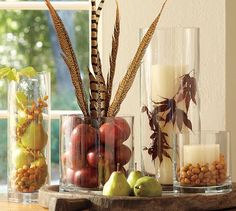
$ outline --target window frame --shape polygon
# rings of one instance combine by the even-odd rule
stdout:
[[[48,9],[44,1],[39,2],[31,1],[25,1],[15,2],[17,1],[10,2],[6,1],[2,2],[0,0],[0,11],[4,11],[7,12],[13,10],[17,11],[18,10],[22,10],[26,11],[33,10],[37,11],[48,10]],[[63,0],[65,1],[51,1],[51,2],[53,6],[56,10],[73,11],[88,11],[89,13],[89,28],[90,30],[91,22],[91,15],[90,0],[86,1],[67,1]],[[60,121],[60,116],[63,115],[78,114],[82,114],[82,111],[78,109],[79,110],[59,110],[51,109],[50,107],[49,117],[50,115],[50,124],[49,128],[51,132],[51,120],[56,120]],[[0,109],[0,120],[8,120],[8,110],[6,109]],[[57,180],[52,180],[51,175],[50,173],[50,180],[52,184],[57,183]],[[89,40],[89,56],[91,51],[91,47],[90,38]],[[49,157],[51,160],[51,152],[49,152]],[[51,167],[51,161],[48,165],[50,169]],[[89,29],[89,38],[91,33]],[[49,139],[51,138],[51,134],[49,134]],[[2,191],[0,187],[0,192]],[[4,191],[5,193],[5,188]]]
[[[22,1],[18,2],[16,1],[12,2],[4,1],[5,2],[0,2],[0,11],[3,10],[8,10],[5,12],[12,10],[34,10],[38,11],[43,10],[48,10],[48,9],[44,1],[40,2],[30,1]],[[91,16],[90,11],[90,1],[51,1],[52,4],[56,10],[78,11],[88,11],[89,13],[89,27],[90,25]],[[51,109],[50,112],[50,119],[53,120],[58,120],[60,119],[60,115],[67,114],[79,114],[83,113],[79,110],[55,110]],[[0,108],[0,119],[7,119],[8,117],[8,111],[6,110],[1,110]]]

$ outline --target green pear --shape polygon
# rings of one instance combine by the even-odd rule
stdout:
[[[14,151],[13,152],[13,161],[15,165],[16,169],[22,168],[24,165],[29,166],[30,164],[34,159],[33,155],[24,149],[25,148],[20,147],[16,147]]]
[[[21,142],[23,146],[33,150],[42,150],[45,146],[47,143],[48,136],[44,129],[42,124],[41,123],[31,122],[30,124],[23,135],[21,139]]]
[[[134,187],[134,192],[135,196],[146,197],[150,197],[161,196],[162,194],[162,188],[160,184],[155,178],[147,176],[144,176],[136,181],[136,183]]]
[[[128,177],[127,181],[129,184],[131,188],[131,195],[135,195],[134,194],[133,190],[137,180],[142,177],[142,174],[139,170],[138,172],[137,168],[135,164],[135,170],[131,171]]]
[[[41,168],[45,166],[46,166],[46,162],[44,157],[39,157],[38,159],[31,163],[31,167],[37,167]]]
[[[109,179],[105,184],[103,190],[103,195],[108,196],[129,196],[130,192],[130,187],[126,179],[126,178],[123,173],[119,171],[116,171],[112,173]]]

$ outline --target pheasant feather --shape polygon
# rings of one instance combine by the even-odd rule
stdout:
[[[114,116],[118,113],[121,104],[125,98],[128,92],[132,85],[139,67],[143,58],[145,51],[151,40],[156,28],[159,21],[167,0],[163,3],[163,4],[160,12],[151,25],[142,40],[138,48],[133,60],[130,65],[126,73],[126,74],[120,84],[116,93],[113,101],[111,105],[108,110],[107,114],[109,117]]]
[[[117,2],[116,15],[116,19],[115,24],[112,41],[112,48],[110,58],[110,69],[109,73],[107,77],[107,88],[106,105],[107,110],[109,107],[111,97],[112,93],[113,81],[116,67],[116,63],[118,51],[119,44],[120,28],[120,17],[118,4]]]
[[[54,24],[57,34],[61,48],[63,53],[62,55],[64,60],[68,67],[71,76],[72,82],[75,88],[76,98],[77,96],[78,103],[85,117],[89,115],[87,103],[84,91],[81,77],[79,68],[74,51],[73,50],[70,40],[63,23],[55,10],[51,4],[49,0],[45,0],[46,4],[49,9],[50,14],[54,23]]]

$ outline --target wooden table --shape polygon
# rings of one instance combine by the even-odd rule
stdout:
[[[36,204],[25,204],[15,203],[11,203],[7,201],[7,197],[6,194],[0,194],[0,211],[48,211],[48,209],[42,208],[40,205]]]

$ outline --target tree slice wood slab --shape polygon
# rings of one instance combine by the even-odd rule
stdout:
[[[162,211],[182,211],[189,210],[193,211],[200,210],[222,210],[226,209],[231,210],[236,210],[236,184],[233,184],[233,188],[232,192],[223,194],[185,194],[163,193],[163,197],[153,197],[149,198],[145,197],[106,197],[99,194],[91,193],[59,192],[59,186],[45,186],[39,190],[39,203],[42,207],[49,208],[49,210],[62,211],[76,211],[81,210],[104,211],[112,210],[117,211],[155,211],[153,210]]]

